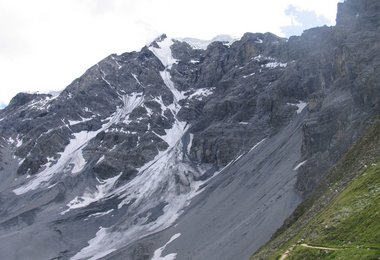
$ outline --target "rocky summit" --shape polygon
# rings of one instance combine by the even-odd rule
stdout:
[[[337,26],[310,29],[298,37],[282,38],[270,33],[246,33],[239,39],[220,37],[208,42],[191,39],[172,39],[164,34],[137,52],[110,55],[92,67],[58,94],[17,94],[0,115],[0,259],[246,259],[267,241],[300,204],[311,194],[329,171],[370,126],[377,122],[380,110],[380,0],[347,0],[338,5]]]

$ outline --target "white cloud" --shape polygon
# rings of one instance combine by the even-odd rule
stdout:
[[[6,103],[19,91],[42,91],[62,89],[91,66],[110,54],[138,50],[162,32],[174,37],[194,37],[204,39],[210,39],[219,34],[229,34],[240,37],[244,32],[271,32],[282,35],[281,27],[291,25],[291,18],[284,14],[290,4],[302,10],[316,11],[317,15],[323,16],[334,24],[337,0],[306,1],[302,0],[270,0],[264,1],[254,0],[214,1],[196,0],[190,1],[176,0],[15,0],[0,0],[0,103]]]

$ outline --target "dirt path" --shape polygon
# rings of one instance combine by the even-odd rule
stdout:
[[[296,246],[300,246],[308,248],[323,250],[333,251],[342,250],[342,248],[334,248],[326,247],[312,246],[305,243],[301,243],[303,244],[297,244],[293,245],[286,250],[281,256],[279,260],[285,260],[290,254],[294,249]]]
[[[342,248],[334,248],[326,247],[312,246],[304,243],[299,245],[307,248],[309,248],[318,249],[332,251],[342,250]]]
[[[279,260],[284,260],[288,257],[291,252],[292,251],[293,251],[296,245],[292,245],[292,246],[287,249],[289,250],[286,250],[284,254],[282,254]]]
[[[291,251],[291,248],[287,249],[289,250],[286,250],[284,254],[282,254],[279,260],[285,260],[289,255]]]

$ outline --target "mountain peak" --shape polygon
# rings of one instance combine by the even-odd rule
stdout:
[[[146,46],[149,47],[157,47],[157,43],[164,41],[167,37],[168,36],[164,33],[165,34],[162,34],[156,37],[153,41],[149,42]]]

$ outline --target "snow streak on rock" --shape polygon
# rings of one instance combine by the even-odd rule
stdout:
[[[306,160],[304,161],[303,161],[296,166],[295,166],[293,170],[297,171],[299,168],[307,162],[307,160]]]
[[[176,103],[181,100],[185,98],[184,94],[176,89],[174,86],[174,84],[171,79],[170,73],[166,68],[164,71],[160,72],[160,74],[165,84],[169,89],[172,93],[174,97]]]
[[[270,62],[264,65],[263,66],[267,68],[275,68],[279,67],[283,68],[287,67],[287,63],[283,63],[274,61],[272,62]]]
[[[49,186],[51,180],[55,174],[60,172],[65,173],[71,172],[76,173],[82,170],[85,165],[85,161],[82,155],[82,150],[89,141],[97,135],[101,130],[90,132],[84,131],[77,133],[73,134],[74,138],[70,142],[62,153],[60,153],[60,157],[56,163],[52,165],[49,163],[45,164],[46,169],[30,178],[28,182],[18,188],[13,190],[16,195],[20,195],[29,191]]]
[[[83,170],[86,163],[82,153],[83,148],[85,148],[89,141],[95,137],[99,132],[107,130],[112,124],[119,122],[123,118],[127,118],[131,112],[143,102],[143,95],[140,93],[133,93],[130,95],[121,96],[124,105],[120,108],[109,118],[105,122],[101,128],[95,131],[83,131],[78,133],[74,133],[70,143],[66,146],[64,151],[60,153],[58,161],[53,164],[49,162],[45,165],[45,169],[27,180],[25,184],[13,190],[16,195],[20,195],[32,190],[39,188],[45,188],[51,185],[51,179],[58,173],[62,173],[61,177],[66,173],[78,173]]]
[[[62,215],[66,213],[72,209],[83,208],[93,203],[105,198],[107,194],[109,194],[112,189],[113,189],[116,182],[121,175],[122,174],[120,174],[116,176],[102,181],[102,180],[97,179],[100,184],[96,186],[96,190],[94,191],[85,191],[85,192],[82,196],[78,196],[71,201],[67,204],[68,207],[69,208],[61,213]]]
[[[202,100],[203,98],[213,94],[213,90],[214,92],[215,88],[207,89],[209,88],[200,88],[202,89],[198,89],[187,98],[192,99],[193,99],[193,98],[198,100]]]
[[[133,110],[141,105],[143,105],[142,104],[144,100],[144,96],[140,93],[133,93],[129,95],[124,95],[120,97],[122,99],[123,103],[123,109],[119,110],[120,111],[120,115],[118,121],[119,121],[123,120],[127,125],[130,122],[129,117],[129,115]]]
[[[160,74],[165,84],[172,93],[174,97],[175,101],[175,104],[179,101],[185,98],[184,94],[176,89],[173,82],[172,82],[169,69],[170,70],[173,64],[177,63],[178,61],[172,56],[171,47],[173,43],[173,40],[169,38],[166,38],[161,41],[157,43],[159,47],[160,48],[151,47],[149,48],[165,67],[164,71],[161,71]]]

